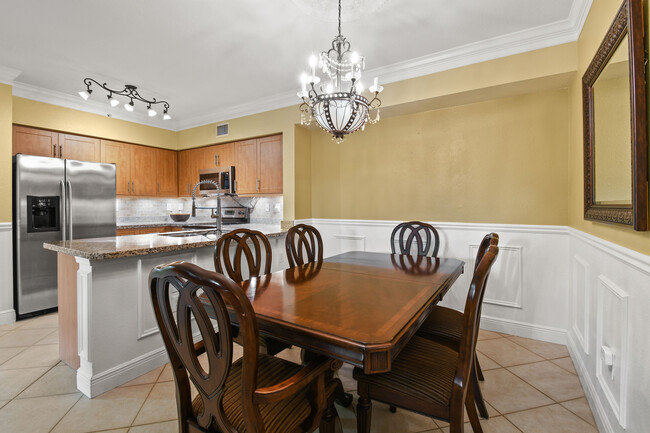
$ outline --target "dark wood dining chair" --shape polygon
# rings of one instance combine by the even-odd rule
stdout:
[[[252,277],[257,277],[271,273],[272,251],[268,238],[262,232],[246,229],[236,229],[221,236],[217,241],[214,252],[214,263],[216,272],[224,274],[228,276],[238,284]],[[260,345],[264,347],[268,354],[274,355],[291,346],[270,337],[264,336],[260,340]],[[233,331],[237,337],[237,326],[233,324]]]
[[[480,304],[485,288],[485,284],[491,268],[498,254],[498,247],[492,244],[483,256],[473,275],[463,314],[462,334],[458,351],[437,342],[416,335],[406,345],[394,360],[390,372],[377,374],[365,374],[361,368],[354,368],[353,377],[358,381],[357,433],[370,433],[372,400],[378,401],[449,422],[451,433],[464,433],[464,409],[466,409],[474,433],[483,433],[474,402],[474,383],[471,378],[471,374],[479,328]]]
[[[320,431],[333,433],[338,417],[334,408],[332,393],[337,385],[331,375],[342,363],[320,356],[304,367],[272,356],[258,353],[258,326],[254,310],[244,291],[232,280],[225,275],[209,271],[189,263],[178,262],[154,268],[149,275],[150,293],[156,319],[169,357],[175,381],[179,428],[180,433],[263,432],[285,433],[311,432],[320,426]],[[243,338],[243,357],[233,363],[233,343],[230,328],[229,310],[238,320]],[[192,318],[200,332],[200,341],[193,335]],[[190,381],[199,393],[195,398],[191,398]],[[198,361],[201,354],[206,354],[206,363]],[[174,292],[178,293],[178,302],[171,302]]]
[[[417,248],[416,255],[437,257],[440,243],[439,235],[436,229],[432,225],[418,221],[411,221],[398,224],[392,231],[390,240],[391,244],[391,250],[393,254],[403,254],[410,255],[414,242]],[[396,243],[398,248],[396,250]]]
[[[318,230],[312,226],[304,224],[299,224],[290,228],[287,232],[285,244],[288,262],[290,267],[298,265],[303,265],[310,262],[321,262],[323,259],[323,243],[322,238]]]
[[[416,335],[432,340],[445,345],[453,350],[458,351],[461,343],[463,328],[463,313],[453,309],[437,305],[419,328]],[[478,381],[483,379],[482,369],[475,354],[475,360],[474,367],[472,371],[472,379],[474,382],[474,395],[479,414],[484,418],[489,418],[487,410]],[[490,233],[483,238],[479,246],[474,266],[475,271],[490,246],[498,246],[499,238],[498,234],[494,233]],[[482,306],[482,296],[479,300],[479,314]]]

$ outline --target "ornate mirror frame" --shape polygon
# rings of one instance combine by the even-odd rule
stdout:
[[[625,0],[617,13],[616,17],[582,78],[583,106],[584,174],[584,219],[630,225],[637,231],[648,231],[648,154],[644,38],[642,0]],[[594,104],[593,85],[622,40],[628,34],[630,72],[631,136],[632,206],[596,204],[594,182]]]

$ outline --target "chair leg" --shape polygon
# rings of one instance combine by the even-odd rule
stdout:
[[[341,422],[340,421],[338,414],[333,404],[324,411],[319,428],[319,432],[324,433],[336,433],[336,424]]]
[[[474,358],[478,378],[480,381],[484,381],[484,378],[482,370],[480,366],[478,358],[476,354],[476,352]]]
[[[357,433],[370,433],[371,425],[372,402],[369,398],[365,397],[359,397],[357,407]]]
[[[468,390],[467,395],[465,401],[465,406],[472,429],[474,433],[483,433],[479,418],[476,409],[475,402],[474,387],[473,382],[475,381],[470,381]]]
[[[477,369],[473,365],[471,373],[471,380],[473,388],[473,397],[479,412],[480,416],[485,419],[488,419],[489,417],[485,403],[483,399],[481,390],[479,384],[478,379],[479,381]]]

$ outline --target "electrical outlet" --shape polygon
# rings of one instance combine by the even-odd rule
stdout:
[[[172,211],[172,203],[167,203],[166,208],[167,211]]]
[[[180,203],[178,205],[178,211],[183,211],[183,205],[184,204]]]
[[[270,211],[270,205],[271,204],[267,203],[265,205],[265,211],[268,212]]]
[[[282,205],[279,203],[277,203],[274,205],[275,211],[280,212],[282,211]]]

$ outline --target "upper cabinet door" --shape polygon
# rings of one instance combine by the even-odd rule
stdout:
[[[261,193],[271,194],[283,192],[283,169],[282,146],[282,135],[267,137],[257,139],[258,151],[258,158],[259,176],[258,191]]]
[[[236,190],[238,194],[253,194],[259,192],[258,187],[258,175],[257,165],[258,159],[257,144],[257,140],[253,139],[234,143],[236,172]]]
[[[157,192],[156,159],[156,153],[155,149],[143,146],[131,145],[131,191],[132,195],[143,196],[155,196]]]
[[[100,162],[101,158],[100,143],[99,139],[68,134],[60,134],[59,141],[59,148],[60,152],[59,156],[65,159],[93,162]]]
[[[19,153],[38,156],[53,157],[59,156],[58,143],[59,133],[14,125],[13,128],[13,154]]]
[[[125,143],[101,140],[101,163],[112,163],[116,165],[116,191],[117,195],[131,195],[131,190],[130,184],[131,176],[131,158],[130,145]]]
[[[227,143],[225,144],[215,145],[206,147],[204,156],[205,162],[208,166],[204,168],[221,167],[226,167],[234,165],[234,143]]]
[[[199,179],[198,170],[203,167],[205,158],[205,148],[200,148],[198,149],[193,149],[180,151],[178,155],[178,196],[191,196],[192,189],[198,182]]]
[[[177,195],[178,189],[177,156],[175,151],[158,149],[156,152],[157,180],[157,195],[164,196],[173,196]]]

